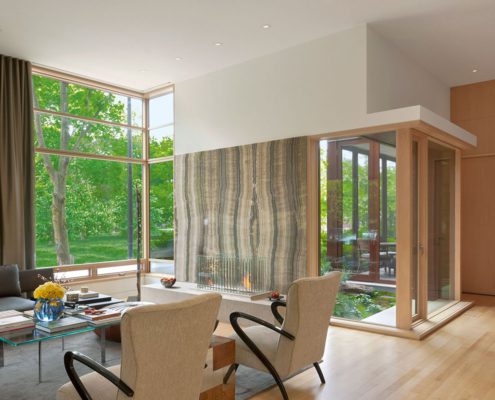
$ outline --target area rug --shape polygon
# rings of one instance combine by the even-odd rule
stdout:
[[[0,369],[0,400],[54,400],[58,388],[69,380],[63,365],[63,355],[61,339],[42,342],[42,382],[38,384],[38,344],[31,344],[15,347],[4,344],[4,367]],[[236,400],[247,400],[262,391],[274,385],[273,378],[268,374],[240,366],[236,375]],[[97,361],[100,361],[100,353],[99,338],[92,332],[65,337],[65,350],[76,350],[89,356]],[[107,366],[115,365],[120,363],[120,344],[107,341],[106,352]],[[81,365],[75,365],[80,374],[89,373],[89,369]]]

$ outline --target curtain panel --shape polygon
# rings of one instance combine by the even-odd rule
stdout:
[[[33,119],[31,66],[29,62],[5,56],[0,55],[0,264],[16,264],[22,269],[30,269],[34,267],[34,166]]]

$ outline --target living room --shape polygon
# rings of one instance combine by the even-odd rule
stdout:
[[[326,399],[493,398],[495,386],[491,377],[495,291],[490,244],[493,223],[491,172],[495,166],[495,58],[489,50],[494,35],[495,4],[490,0],[355,1],[267,2],[90,1],[78,4],[52,0],[40,4],[2,1],[0,29],[0,399],[155,399]]]

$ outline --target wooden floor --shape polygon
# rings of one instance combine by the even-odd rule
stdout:
[[[342,328],[330,327],[322,369],[328,382],[321,386],[314,368],[304,372],[289,380],[285,384],[291,400],[327,399],[332,400],[437,399],[495,399],[495,296],[483,296],[465,295],[462,299],[475,301],[476,305],[458,318],[422,341],[404,339]],[[276,388],[254,396],[253,400],[281,399]],[[226,324],[219,329],[220,334],[227,334],[230,328]]]

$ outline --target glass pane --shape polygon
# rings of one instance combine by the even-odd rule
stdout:
[[[169,125],[169,126],[153,129],[149,131],[149,143],[150,158],[164,157],[173,155],[174,125]]]
[[[123,273],[132,271],[136,271],[137,267],[137,265],[126,265],[124,266],[118,266],[102,268],[98,268],[97,270],[97,274],[99,275],[112,274]]]
[[[141,187],[141,166],[101,160],[82,159],[59,156],[50,156],[37,154],[35,161],[35,183],[36,197],[35,201],[36,223],[36,266],[39,267],[121,260],[135,257],[136,243],[136,223],[135,186]]]
[[[79,278],[89,277],[89,270],[77,270],[73,271],[69,271],[55,272],[54,274],[54,278],[60,280],[68,279]]]
[[[166,260],[164,261],[151,261],[150,264],[150,272],[165,274],[170,275],[174,275],[175,273],[174,265],[173,261],[170,261]]]
[[[418,314],[419,307],[418,303],[419,273],[420,266],[419,257],[419,246],[420,242],[419,231],[419,155],[418,142],[413,140],[412,145],[412,224],[411,229],[412,233],[411,254],[411,298],[412,314],[413,316]]]
[[[454,233],[455,227],[454,192],[455,154],[453,150],[429,141],[428,150],[429,208],[428,213],[429,234],[428,251],[428,313],[435,311],[454,299]]]
[[[174,96],[173,92],[158,97],[150,99],[149,104],[149,126],[151,129],[165,125],[174,124]]]
[[[395,282],[396,276],[396,150],[395,145],[382,144],[380,146],[380,161],[379,165],[380,169],[380,280]]]
[[[391,259],[394,247],[388,245],[388,240],[380,244],[380,232],[382,220],[378,217],[380,213],[380,202],[379,163],[381,152],[388,154],[394,163],[389,166],[395,175],[395,161],[392,157],[395,153],[395,133],[391,133],[388,139],[389,146],[384,146],[382,152],[379,142],[368,139],[329,141],[320,141],[320,239],[320,274],[337,269],[343,272],[341,285],[337,298],[334,315],[338,317],[385,325],[395,326],[395,288],[394,281],[382,282],[381,271],[387,269],[389,274],[393,274]],[[386,208],[395,206],[395,186],[391,184],[388,193],[392,198]],[[387,223],[391,237],[395,239],[395,222]],[[380,251],[383,243],[386,250]],[[395,184],[395,176],[390,178]],[[396,214],[389,212],[394,218]],[[381,255],[388,251],[387,256]],[[385,139],[380,136],[380,142]]]
[[[174,256],[174,210],[173,187],[173,162],[169,161],[150,165],[150,258],[159,259],[167,259],[172,260]]]
[[[141,99],[129,97],[102,90],[95,89],[42,76],[37,75],[33,75],[34,103],[35,107],[46,110],[68,113],[72,115],[92,118],[105,121],[142,127],[143,125],[143,105]]]
[[[113,156],[119,156],[137,158],[142,158],[142,131],[102,124],[41,113],[35,113],[35,146],[39,147]]]

